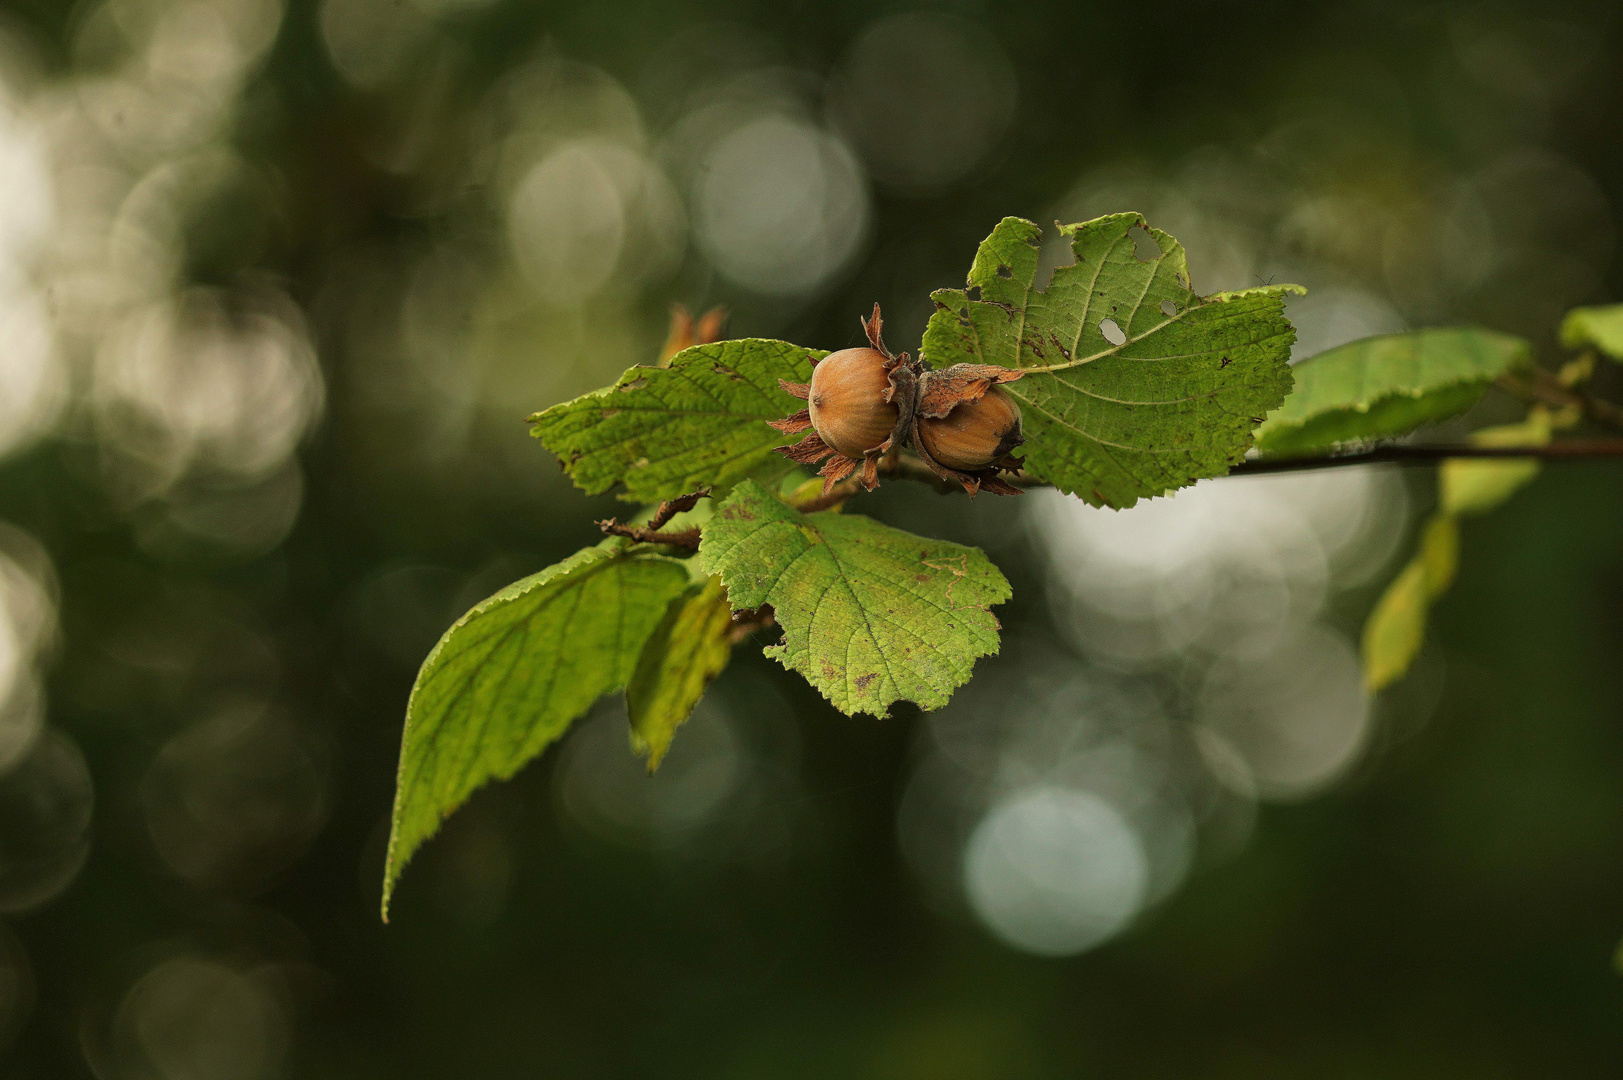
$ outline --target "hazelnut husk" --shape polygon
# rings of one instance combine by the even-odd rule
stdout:
[[[1019,494],[1021,490],[1001,478],[998,471],[1017,472],[1021,462],[1011,454],[1023,441],[1019,407],[998,384],[1020,379],[1025,372],[993,365],[961,364],[935,372],[904,354],[894,356],[883,343],[881,311],[876,303],[872,317],[862,322],[872,347],[842,350],[819,361],[813,357],[813,377],[808,385],[779,380],[782,389],[808,402],[808,407],[771,425],[786,433],[812,432],[798,443],[777,451],[806,466],[823,461],[824,493],[861,467],[859,482],[870,491],[877,485],[879,462],[910,444],[927,466],[941,478],[960,482],[972,496],[984,489],[999,494]]]

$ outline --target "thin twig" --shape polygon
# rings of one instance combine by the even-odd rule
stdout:
[[[614,517],[596,522],[600,529],[606,534],[625,537],[635,542],[666,545],[697,550],[700,540],[700,528],[695,528],[670,532],[663,532],[646,526],[621,524]]]
[[[1331,456],[1260,458],[1245,461],[1235,466],[1228,475],[1257,474],[1376,463],[1417,464],[1434,463],[1451,459],[1533,459],[1556,460],[1623,458],[1623,439],[1570,439],[1539,446],[1513,447],[1493,447],[1470,445],[1396,445]]]
[[[660,530],[677,514],[691,510],[701,500],[710,496],[711,488],[705,485],[693,492],[679,496],[673,499],[662,501],[647,525],[648,530]]]
[[[1623,439],[1569,439],[1540,446],[1518,447],[1490,447],[1471,445],[1395,445],[1339,454],[1296,457],[1261,457],[1244,461],[1233,467],[1227,475],[1248,475],[1372,464],[1424,464],[1459,458],[1573,460],[1623,458]],[[887,472],[892,477],[922,482],[947,493],[961,489],[954,485],[946,484],[921,462],[903,456]],[[1051,487],[1049,483],[1022,476],[1009,478],[1017,486],[1029,489]]]
[[[1623,432],[1623,406],[1579,389],[1563,386],[1555,375],[1543,369],[1535,369],[1530,376],[1508,375],[1497,380],[1499,386],[1526,401],[1564,408],[1578,409],[1589,420]]]
[[[710,496],[711,488],[703,487],[695,491],[661,502],[646,525],[621,524],[615,517],[595,522],[605,534],[621,536],[642,543],[649,543],[688,548],[696,550],[699,544],[700,532],[698,528],[668,532],[661,531],[677,514],[690,510],[701,500]]]

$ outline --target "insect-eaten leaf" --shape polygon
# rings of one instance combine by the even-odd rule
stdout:
[[[737,339],[690,347],[672,358],[668,367],[632,367],[612,386],[532,415],[533,433],[557,457],[576,484],[591,495],[605,492],[618,483],[625,485],[624,499],[652,504],[708,485],[720,495],[746,476],[772,482],[796,466],[772,451],[792,439],[765,423],[795,410],[802,404],[779,387],[779,381],[804,382],[811,376],[812,360],[827,354],[771,339]]]
[[[1318,354],[1294,366],[1296,386],[1282,408],[1270,415],[1257,434],[1257,447],[1270,454],[1303,454],[1346,442],[1396,436],[1461,413],[1476,402],[1495,378],[1531,363],[1530,346],[1523,339],[1475,327],[1450,327],[1366,338]]]
[[[803,515],[748,480],[738,485],[704,528],[698,557],[704,570],[720,575],[736,608],[772,605],[785,638],[765,652],[804,676],[843,712],[885,715],[892,703],[905,698],[928,710],[942,707],[955,689],[969,679],[976,658],[998,651],[999,627],[989,608],[1010,598],[1010,584],[979,549],[916,536],[858,515],[823,512]]]
[[[633,551],[617,537],[506,587],[462,616],[442,637],[421,668],[408,703],[384,881],[383,912],[387,920],[389,901],[404,865],[450,813],[488,780],[509,778],[556,739],[602,695],[627,684],[643,646],[690,579],[683,561]]]
[[[1422,646],[1430,607],[1451,585],[1457,569],[1459,537],[1457,518],[1447,514],[1438,514],[1427,524],[1418,551],[1380,598],[1363,628],[1362,657],[1366,685],[1371,692],[1379,691],[1401,677],[1408,669]]]
[[[1560,328],[1561,343],[1568,348],[1594,348],[1614,360],[1623,361],[1623,304],[1572,309],[1565,315]]]
[[[626,690],[634,750],[647,756],[649,773],[655,771],[669,748],[677,728],[685,722],[711,682],[723,671],[729,661],[732,645],[732,609],[720,579],[713,576],[691,587],[671,602],[664,618],[646,642]]]
[[[932,367],[941,368],[964,362],[1025,369],[1026,376],[1003,387],[1022,406],[1024,471],[1094,505],[1121,508],[1230,470],[1251,446],[1253,429],[1284,400],[1292,385],[1288,359],[1296,332],[1283,314],[1284,297],[1306,291],[1290,284],[1202,296],[1193,291],[1183,247],[1169,234],[1148,226],[1141,214],[1125,213],[1060,227],[1076,262],[1056,269],[1046,290],[1035,288],[1042,230],[1027,220],[1006,217],[980,246],[965,288],[932,293],[937,309],[926,329],[921,352]],[[1140,231],[1153,240],[1156,257],[1141,260],[1137,254]]]

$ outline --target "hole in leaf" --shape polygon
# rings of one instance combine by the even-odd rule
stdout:
[[[1170,300],[1163,300],[1160,304],[1160,308],[1163,314],[1170,318],[1177,315],[1177,306]]]
[[[1142,226],[1135,226],[1128,230],[1127,236],[1135,242],[1135,258],[1141,262],[1150,262],[1159,259],[1162,255],[1162,251],[1152,235]]]
[[[1005,279],[1012,279],[1012,268],[1005,264],[998,266],[996,272],[998,277]]]
[[[1112,318],[1105,318],[1099,325],[1100,332],[1111,345],[1120,346],[1126,342],[1126,334]]]

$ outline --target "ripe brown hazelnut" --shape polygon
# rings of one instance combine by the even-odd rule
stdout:
[[[944,417],[920,417],[917,426],[917,438],[923,450],[941,466],[965,472],[975,472],[999,462],[1023,441],[1020,410],[1008,393],[999,386],[992,386],[978,399],[960,402]]]
[[[853,348],[832,353],[816,365],[809,385],[808,406],[811,424],[827,445],[848,458],[861,459],[865,453],[881,445],[892,433],[898,418],[898,406],[887,399],[891,358],[873,348]]]

